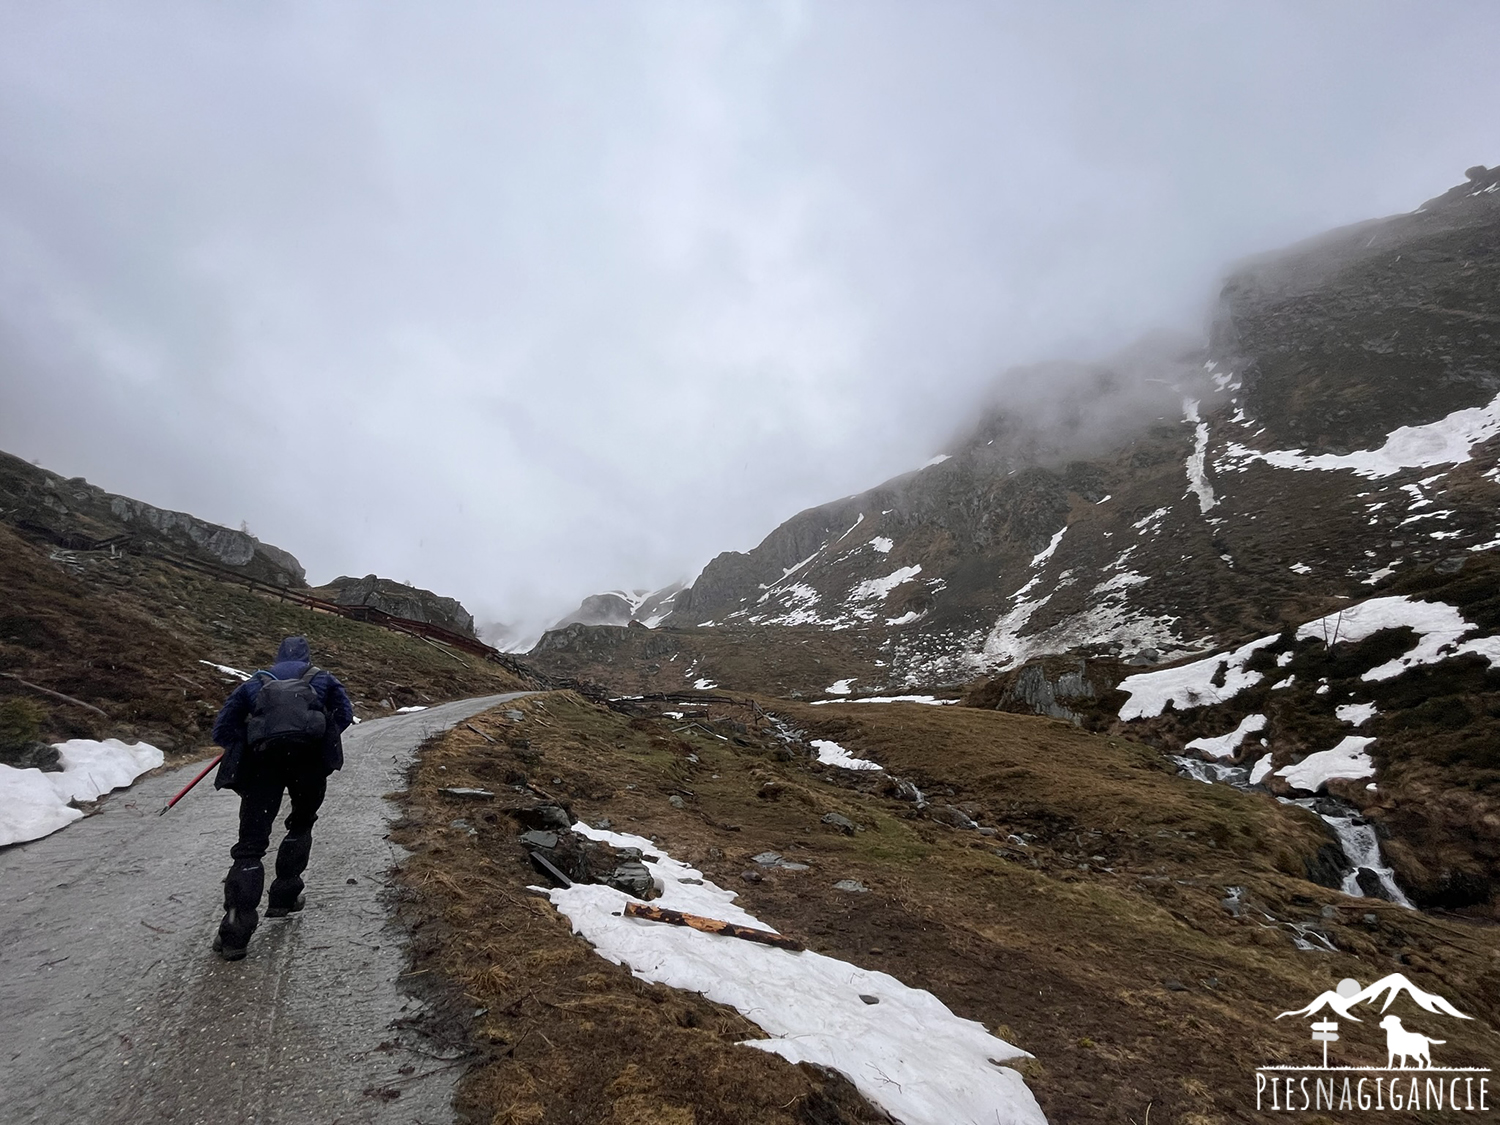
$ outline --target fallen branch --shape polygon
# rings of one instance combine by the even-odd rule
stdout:
[[[494,743],[496,740],[470,723],[466,722],[462,725],[480,736],[490,743]]]
[[[795,951],[801,951],[805,948],[802,943],[783,935],[737,924],[639,903],[631,902],[625,904],[623,915],[688,927],[704,932],[733,937]]]
[[[70,704],[87,709],[108,719],[109,715],[101,709],[76,698],[32,683],[12,674],[0,672],[0,676],[13,681],[25,687]]]

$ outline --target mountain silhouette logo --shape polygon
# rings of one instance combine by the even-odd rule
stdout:
[[[1439,994],[1421,989],[1401,973],[1390,974],[1365,987],[1353,979],[1344,979],[1333,989],[1324,991],[1303,1007],[1282,1012],[1275,1019],[1310,1019],[1311,1040],[1322,1045],[1321,1065],[1283,1064],[1257,1068],[1256,1109],[1455,1110],[1459,1111],[1488,1110],[1488,1067],[1440,1066],[1434,1056],[1434,1048],[1445,1048],[1463,1026],[1444,1023],[1474,1019]],[[1329,1045],[1340,1041],[1339,1020],[1370,1026],[1384,1032],[1384,1059],[1360,1065],[1330,1063]],[[1389,1011],[1398,1000],[1418,1011]],[[1407,1028],[1402,1016],[1422,1026]]]
[[[1379,1008],[1382,1013],[1388,1010],[1398,996],[1406,995],[1426,1012],[1442,1014],[1464,1020],[1471,1019],[1438,994],[1426,992],[1415,985],[1402,974],[1395,972],[1362,989],[1352,977],[1341,981],[1335,990],[1325,991],[1304,1008],[1282,1013],[1275,1018],[1314,1015],[1325,1009],[1333,1010],[1340,1018],[1361,1022],[1353,1010],[1356,1005],[1376,1003],[1383,995],[1384,1001]]]

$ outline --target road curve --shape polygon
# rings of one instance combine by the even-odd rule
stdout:
[[[0,1123],[173,1123],[184,1125],[449,1122],[458,1069],[434,1058],[432,1045],[392,1031],[392,1021],[420,1009],[397,985],[406,958],[383,896],[391,869],[404,853],[384,837],[395,808],[383,796],[399,788],[415,747],[427,736],[524,692],[455,702],[359,725],[345,734],[346,767],[331,778],[306,878],[308,907],[299,917],[263,921],[243,962],[224,963],[209,948],[222,912],[222,880],[236,831],[238,799],[203,783],[163,818],[158,810],[201,766],[164,773],[105,799],[102,811],[49,837],[0,851]]]

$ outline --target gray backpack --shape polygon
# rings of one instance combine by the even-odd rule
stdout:
[[[322,670],[309,664],[308,669],[297,679],[279,680],[264,671],[256,674],[262,678],[261,689],[253,701],[247,723],[247,742],[253,747],[274,739],[307,742],[321,742],[327,729],[327,717],[323,705],[311,682]]]

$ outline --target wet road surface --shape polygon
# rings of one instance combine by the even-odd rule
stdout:
[[[345,733],[346,767],[332,777],[315,832],[304,911],[285,920],[262,920],[245,960],[227,964],[209,951],[222,911],[222,882],[237,827],[238,797],[212,789],[210,776],[163,818],[156,813],[202,764],[159,775],[105,798],[102,811],[44,839],[0,850],[0,1124],[176,1122],[185,1125],[451,1122],[451,1095],[461,1069],[433,1042],[392,1028],[392,1021],[422,1009],[397,986],[406,956],[383,899],[390,869],[404,853],[384,837],[395,809],[382,795],[403,788],[403,771],[423,738],[516,695],[502,695],[436,706],[421,712],[365,722]],[[267,867],[283,832],[279,818]]]

